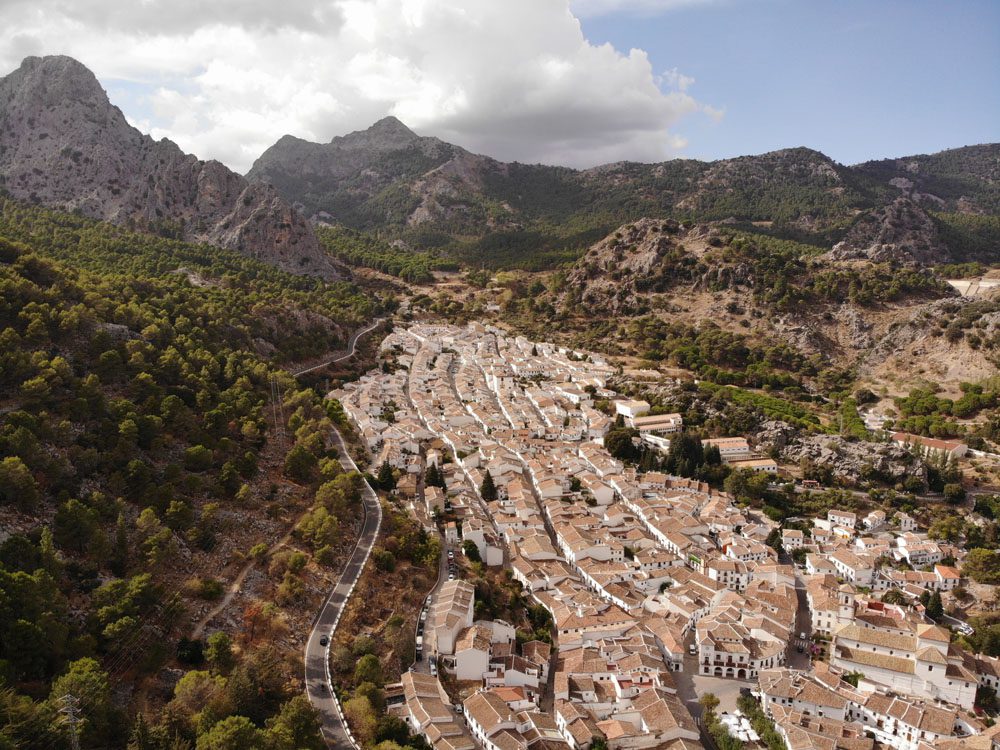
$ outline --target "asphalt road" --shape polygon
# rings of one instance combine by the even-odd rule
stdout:
[[[312,704],[319,712],[325,738],[330,745],[345,748],[351,746],[346,733],[343,719],[332,697],[329,664],[330,645],[323,646],[320,642],[324,635],[331,638],[354,585],[360,576],[378,534],[382,517],[381,507],[376,494],[368,484],[364,482],[362,496],[365,517],[363,527],[357,543],[337,583],[317,616],[305,648],[305,682],[307,696]],[[334,442],[340,455],[340,462],[346,471],[358,471],[357,467],[347,451],[339,432],[334,431]]]
[[[362,489],[362,499],[365,516],[363,526],[356,545],[337,582],[317,616],[305,647],[304,670],[306,693],[311,703],[319,712],[325,740],[331,746],[347,748],[352,746],[347,734],[345,723],[333,698],[329,669],[329,642],[352,591],[363,570],[380,529],[382,513],[378,497],[366,481]],[[367,327],[354,333],[351,337],[345,354],[316,366],[294,373],[297,376],[353,356],[358,339],[379,326],[383,320],[377,319]],[[360,471],[349,454],[340,433],[334,428],[331,437],[345,471]],[[326,647],[320,644],[322,636],[329,638]]]
[[[346,353],[321,363],[292,373],[293,376],[296,377],[341,361],[354,355],[358,339],[376,328],[385,320],[383,318],[376,319],[368,326],[355,332],[351,337],[348,342]]]

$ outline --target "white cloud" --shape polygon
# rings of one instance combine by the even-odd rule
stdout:
[[[23,54],[70,54],[91,68],[112,92],[131,92],[116,102],[131,120],[205,158],[216,158],[243,172],[267,146],[286,133],[320,142],[367,125],[392,113],[422,134],[434,135],[499,158],[585,166],[622,159],[657,161],[676,154],[687,142],[672,129],[685,116],[699,111],[717,118],[720,112],[699,102],[689,93],[693,80],[675,70],[656,77],[644,50],[623,52],[586,41],[568,0],[219,0],[147,0],[135,3],[107,0],[11,0],[0,5],[0,27],[14,44],[0,45],[0,69],[13,70]],[[592,8],[616,3],[587,0]]]

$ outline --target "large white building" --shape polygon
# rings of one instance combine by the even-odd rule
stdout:
[[[846,671],[863,673],[865,680],[903,694],[925,699],[945,701],[968,709],[973,706],[977,685],[977,677],[964,666],[961,651],[950,643],[950,632],[936,625],[919,625],[912,634],[904,635],[877,628],[852,624],[840,628],[834,636],[829,663]]]

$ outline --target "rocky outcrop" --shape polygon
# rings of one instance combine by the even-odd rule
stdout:
[[[843,241],[834,246],[828,256],[834,260],[865,260],[906,264],[930,265],[951,262],[955,258],[942,240],[931,217],[909,197],[901,196],[889,204],[861,215],[851,227]]]
[[[911,476],[926,481],[926,467],[923,462],[904,448],[890,443],[856,442],[834,435],[824,435],[805,433],[783,422],[768,421],[763,423],[754,437],[755,446],[762,452],[776,453],[781,461],[792,463],[807,461],[830,472],[835,479],[846,484],[856,484],[862,481],[876,480],[892,484],[903,481]]]
[[[232,249],[296,274],[315,274],[329,279],[340,276],[337,265],[322,251],[308,222],[269,186],[249,182],[217,161],[202,161],[166,139],[156,141],[129,125],[121,111],[111,104],[93,73],[71,57],[27,57],[18,69],[0,80],[0,185],[13,197],[151,231]]]
[[[696,283],[705,269],[697,268],[696,255],[688,251],[687,242],[703,245],[711,232],[706,226],[687,228],[672,220],[644,218],[622,226],[612,234],[591,247],[583,257],[573,265],[567,276],[566,288],[589,309],[618,314],[636,314],[648,301],[643,296],[667,290],[680,282]]]
[[[286,135],[261,155],[247,174],[249,179],[270,184],[313,219],[357,224],[372,221],[379,223],[415,223],[452,218],[453,211],[461,209],[463,194],[481,191],[480,167],[490,160],[435,138],[419,136],[394,117],[386,117],[364,130],[337,137],[327,144],[314,143]],[[392,200],[384,200],[387,191],[392,192]]]

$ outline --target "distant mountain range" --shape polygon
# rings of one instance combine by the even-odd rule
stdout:
[[[359,229],[392,230],[419,246],[464,241],[466,248],[482,252],[546,250],[570,243],[586,246],[626,221],[648,216],[710,221],[756,222],[827,246],[846,239],[845,254],[905,257],[920,262],[940,262],[982,254],[979,247],[958,247],[942,235],[941,222],[929,214],[959,214],[972,217],[1000,215],[1000,144],[965,147],[929,156],[915,156],[844,167],[818,151],[799,148],[712,162],[679,159],[655,164],[617,163],[586,170],[500,162],[437,139],[419,136],[391,116],[368,128],[319,145],[286,135],[260,157],[247,175],[268,182],[312,219],[341,223]]]
[[[337,278],[339,269],[320,248],[310,224],[268,185],[250,181],[216,161],[204,161],[187,154],[167,139],[156,141],[129,125],[120,110],[112,104],[92,72],[72,58],[60,56],[26,58],[18,69],[0,80],[0,187],[13,197],[67,210],[77,210],[86,215],[187,240],[202,241],[238,251],[295,273]]]
[[[431,250],[479,265],[545,267],[574,258],[624,223],[646,217],[752,225],[754,230],[834,249],[839,258],[930,264],[967,260],[1000,260],[1000,144],[972,146],[937,153],[844,166],[815,150],[796,148],[712,162],[681,159],[652,164],[622,162],[584,170],[497,161],[435,138],[419,136],[392,116],[321,145],[286,135],[261,155],[244,179],[215,161],[202,162],[166,140],[155,141],[129,125],[88,69],[69,57],[26,58],[19,69],[0,80],[0,186],[12,196],[154,231],[233,248],[294,272],[336,276],[337,269],[319,246],[307,219],[378,233],[404,249]]]

